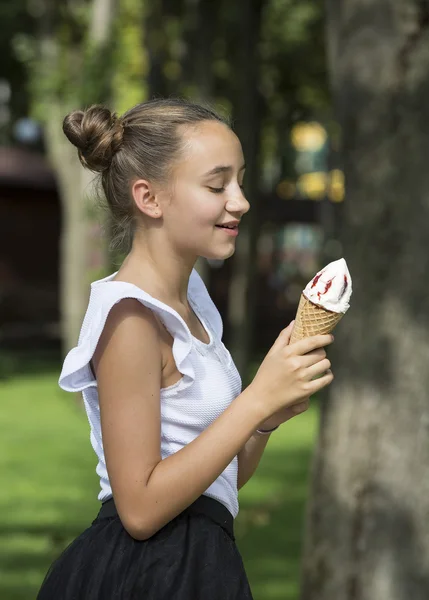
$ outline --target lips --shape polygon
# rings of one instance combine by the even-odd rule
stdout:
[[[217,225],[216,227],[223,231],[227,236],[230,236],[235,237],[238,235],[239,231],[238,225]]]
[[[240,220],[235,219],[230,221],[215,225],[218,227],[222,228],[233,229],[237,228],[240,223]]]

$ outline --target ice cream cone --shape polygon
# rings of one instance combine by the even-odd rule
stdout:
[[[318,306],[310,301],[302,293],[295,320],[295,322],[290,341],[292,343],[304,338],[320,334],[326,334],[331,332],[344,315],[344,313],[336,313]]]

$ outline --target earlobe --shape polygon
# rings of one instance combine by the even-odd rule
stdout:
[[[163,215],[151,184],[146,180],[141,179],[134,182],[132,185],[131,191],[133,199],[139,211],[152,218],[158,218]]]

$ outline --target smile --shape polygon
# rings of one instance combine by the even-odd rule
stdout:
[[[227,235],[232,236],[237,236],[239,232],[239,229],[237,225],[231,226],[224,226],[216,225],[217,228],[225,232]]]

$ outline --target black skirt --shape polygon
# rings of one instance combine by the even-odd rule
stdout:
[[[112,499],[104,503],[93,524],[71,543],[49,569],[36,600],[251,600],[252,596],[241,557],[236,545],[233,530],[233,517],[224,505],[206,496],[201,496],[198,500],[146,541],[138,541],[131,537],[122,525]]]

